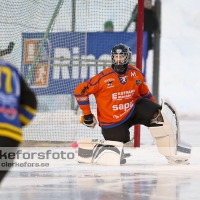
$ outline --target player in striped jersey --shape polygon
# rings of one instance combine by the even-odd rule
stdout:
[[[1,58],[0,59],[0,147],[2,151],[8,151],[5,153],[14,152],[17,150],[18,145],[22,142],[23,138],[22,133],[22,127],[29,124],[31,120],[32,120],[36,113],[37,102],[35,94],[31,90],[27,85],[22,77],[14,66]],[[0,183],[8,171],[9,167],[4,169],[1,164],[0,173]],[[9,53],[6,49],[0,52],[1,56]],[[13,158],[8,161],[12,163],[14,159]],[[2,159],[1,160],[3,163]]]

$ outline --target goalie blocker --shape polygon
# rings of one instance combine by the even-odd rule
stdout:
[[[104,140],[92,139],[82,139],[78,141],[78,154],[77,159],[79,163],[92,163],[100,165],[118,165],[123,164],[127,161],[124,159],[123,144],[124,143],[113,141]]]
[[[188,159],[190,158],[191,150],[191,145],[185,142],[181,141],[180,135],[179,124],[179,123],[176,110],[170,101],[165,99],[162,99],[162,108],[160,114],[163,119],[164,122],[157,124],[152,124],[149,128],[150,131],[153,137],[155,138],[157,146],[159,152],[167,158],[169,163],[172,164],[189,164]]]

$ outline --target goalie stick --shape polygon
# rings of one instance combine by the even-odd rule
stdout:
[[[0,51],[0,56],[3,56],[11,53],[14,47],[15,43],[14,42],[10,42],[7,49],[1,50]]]

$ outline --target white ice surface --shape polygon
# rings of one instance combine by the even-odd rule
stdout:
[[[157,149],[148,130],[144,127],[142,128],[141,143],[141,147],[137,148],[125,147],[125,153],[132,153],[131,157],[127,159],[127,164],[115,167],[111,166],[104,166],[84,164],[78,164],[75,159],[71,160],[49,160],[50,165],[47,169],[43,167],[21,168],[14,167],[2,183],[0,191],[0,200],[26,200],[30,199],[37,200],[62,200],[66,199],[75,200],[84,200],[88,199],[95,200],[116,200],[123,199],[127,200],[131,199],[158,200],[166,199],[167,200],[200,200],[200,192],[199,188],[200,182],[200,125],[198,121],[190,120],[184,120],[180,122],[182,139],[190,143],[193,147],[190,161],[190,165],[169,165],[164,157],[158,153]],[[57,151],[62,149],[68,152],[76,152],[70,147],[61,147],[55,149],[49,148]],[[41,147],[36,150],[43,150]],[[27,151],[31,150],[27,147]]]
[[[64,199],[104,199],[108,200],[129,199],[175,199],[199,199],[200,197],[199,187],[200,179],[200,164],[199,147],[194,148],[191,160],[191,164],[186,166],[178,166],[168,165],[166,161],[162,156],[158,154],[156,147],[148,146],[143,146],[139,149],[125,148],[126,152],[130,152],[133,156],[127,160],[127,164],[118,167],[77,164],[76,162],[56,163],[50,168],[45,170],[41,169],[17,170],[13,168],[12,172],[7,177],[4,181],[0,193],[0,199],[4,200],[9,199],[13,200],[38,199],[49,200]]]

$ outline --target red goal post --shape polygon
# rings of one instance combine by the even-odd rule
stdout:
[[[143,46],[143,32],[144,10],[144,0],[138,0],[138,6],[137,29],[137,43],[136,60],[136,67],[142,71],[142,64]],[[135,125],[134,130],[134,147],[140,147],[140,125]]]

